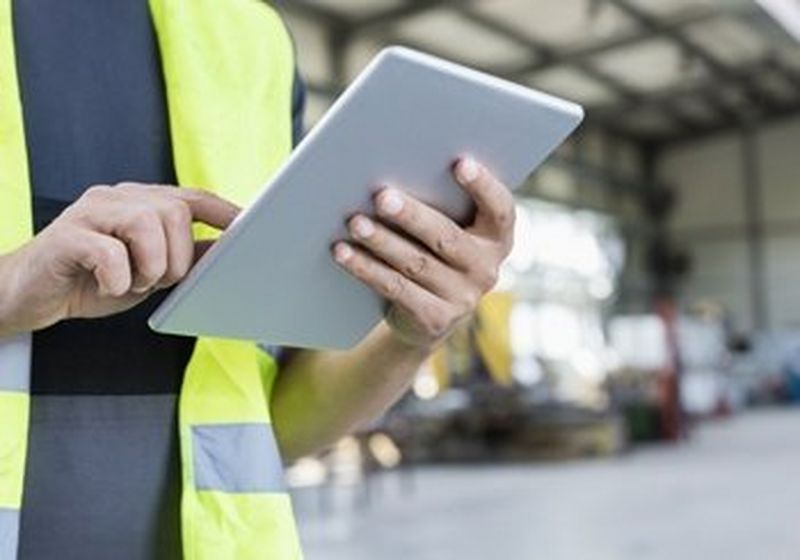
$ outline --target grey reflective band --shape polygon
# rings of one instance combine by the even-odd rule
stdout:
[[[0,508],[0,559],[7,560],[12,560],[17,557],[20,521],[20,511],[4,508]]]
[[[26,333],[7,338],[0,339],[0,391],[28,393],[30,385],[31,343],[31,333]]]
[[[278,493],[285,492],[282,463],[276,441],[270,425],[249,423],[245,424],[225,424],[196,426],[192,428],[192,439],[195,486],[197,490],[221,491],[232,493]]]

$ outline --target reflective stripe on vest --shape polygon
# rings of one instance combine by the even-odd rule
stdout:
[[[268,3],[256,0],[149,0],[164,69],[174,161],[179,184],[205,188],[245,206],[291,151],[291,111],[294,64],[291,41],[280,17]],[[297,560],[301,555],[289,497],[282,483],[282,464],[271,426],[268,406],[276,370],[275,362],[252,343],[199,338],[185,374],[178,407],[183,487],[181,508],[184,556],[188,560]],[[23,118],[17,81],[12,28],[12,0],[0,0],[0,254],[11,252],[32,236],[32,211]],[[0,342],[0,559],[16,558],[25,465],[29,410],[30,334]],[[217,232],[197,228],[196,235],[214,236]]]
[[[23,121],[17,79],[11,11],[11,0],[0,0],[0,255],[15,249],[29,239],[33,232],[31,202]],[[16,558],[25,466],[29,412],[29,388],[30,335],[22,335],[12,340],[5,340],[0,347],[0,559]]]

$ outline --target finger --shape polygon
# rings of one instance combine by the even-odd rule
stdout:
[[[241,211],[237,205],[213,194],[196,188],[149,184],[132,183],[128,182],[119,184],[113,187],[102,185],[95,186],[87,190],[82,197],[91,204],[81,206],[84,210],[88,209],[93,210],[99,204],[110,204],[119,203],[119,197],[124,196],[138,200],[152,201],[154,195],[166,197],[179,200],[188,206],[192,216],[192,220],[201,222],[218,229],[226,229]],[[84,212],[81,216],[93,223],[103,224],[107,222],[93,212]]]
[[[71,237],[69,247],[72,252],[72,257],[79,266],[93,275],[98,285],[98,293],[102,296],[121,297],[131,289],[132,278],[128,251],[124,243],[113,237],[85,229],[77,229]]]
[[[429,206],[393,188],[388,188],[378,193],[375,200],[378,214],[383,219],[398,226],[407,234],[419,241],[438,257],[458,269],[467,270],[470,265],[470,259],[475,255],[475,246],[470,236],[457,224],[441,213]]]
[[[386,227],[362,215],[357,215],[348,222],[348,229],[355,240],[372,254],[409,279],[442,298],[449,301],[457,300],[470,291],[461,274],[446,265],[428,251]]]
[[[185,276],[194,262],[195,249],[192,231],[192,216],[188,205],[174,197],[159,196],[154,198],[153,203],[157,210],[160,217],[166,240],[167,252],[167,264],[166,271],[159,283],[159,287],[167,287],[177,282]]]
[[[192,236],[191,223],[195,219],[219,228],[227,227],[239,211],[238,207],[214,195],[195,189],[181,189],[174,186],[133,183],[119,183],[116,187],[101,186],[91,187],[84,196],[85,202],[76,212],[80,218],[101,232],[117,236],[130,246],[130,252],[134,268],[134,290],[138,293],[143,293],[157,286],[168,286],[182,278],[188,271],[195,259],[195,248]]]
[[[115,221],[114,235],[127,244],[133,266],[133,278],[132,291],[136,293],[144,293],[156,286],[166,273],[168,264],[168,254],[166,237],[160,217],[155,209],[142,204],[127,206],[118,212]]]
[[[431,309],[445,303],[439,298],[361,249],[344,242],[337,242],[334,247],[334,257],[338,264],[353,276],[371,288],[381,296],[390,302],[414,314],[419,314],[421,310]]]
[[[512,235],[515,212],[513,196],[510,190],[483,166],[470,157],[463,157],[455,165],[453,171],[456,180],[472,198],[477,208],[477,212],[474,224],[475,228],[499,241],[508,241]]]
[[[201,222],[223,231],[230,225],[240,212],[241,208],[231,202],[213,194],[199,189],[184,187],[179,188],[169,187],[169,194],[182,200],[190,209],[193,220]]]
[[[216,240],[197,240],[194,245],[194,257],[193,262],[196,262],[202,258],[205,254],[214,244]]]
[[[194,221],[202,222],[219,229],[226,229],[240,211],[237,206],[211,193],[192,188],[185,188],[168,185],[129,183],[118,184],[111,192],[123,193],[157,210],[161,218],[167,246],[167,268],[158,285],[166,287],[173,284],[183,278],[191,267],[205,252],[210,245],[206,243],[194,244],[191,226]],[[109,189],[100,189],[100,196],[108,196]]]

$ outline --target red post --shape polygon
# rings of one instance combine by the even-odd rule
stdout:
[[[679,441],[684,435],[684,422],[680,398],[680,380],[681,364],[677,333],[678,310],[676,304],[670,299],[660,299],[656,304],[656,312],[664,324],[668,357],[667,362],[659,377],[662,437],[670,441]]]

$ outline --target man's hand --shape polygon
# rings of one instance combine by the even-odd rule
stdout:
[[[276,380],[272,398],[272,419],[284,457],[297,458],[330,445],[344,435],[369,424],[403,395],[431,350],[474,311],[482,295],[494,287],[500,265],[511,250],[515,209],[510,191],[480,165],[468,159],[461,159],[454,169],[456,179],[475,202],[477,213],[472,225],[464,229],[436,210],[394,189],[382,190],[375,198],[377,219],[357,214],[347,222],[353,239],[336,243],[333,248],[334,257],[347,271],[390,301],[387,319],[354,348],[346,352],[304,351],[293,358]]]
[[[477,213],[473,223],[464,229],[438,211],[395,189],[386,189],[378,193],[375,200],[379,221],[360,214],[351,218],[347,224],[354,242],[337,242],[333,248],[335,260],[354,276],[369,286],[391,303],[386,319],[396,336],[411,346],[429,350],[443,340],[457,326],[473,314],[481,297],[496,285],[499,267],[510,251],[513,243],[515,209],[511,192],[482,166],[470,158],[462,158],[454,167],[454,177],[475,202]],[[397,234],[392,228],[402,231],[405,235]]]
[[[15,252],[0,258],[0,335],[29,331],[46,327],[64,319],[105,316],[125,310],[144,300],[154,291],[175,284],[188,272],[195,259],[195,247],[191,227],[193,221],[199,221],[220,229],[226,228],[239,212],[238,207],[211,194],[197,190],[165,186],[124,183],[114,187],[96,186],[91,188],[75,203],[30,242]]]

